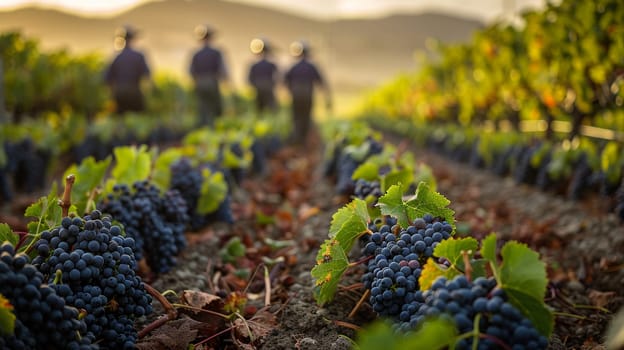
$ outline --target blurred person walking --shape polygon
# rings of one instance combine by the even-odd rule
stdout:
[[[266,39],[262,39],[256,38],[251,41],[250,46],[250,50],[260,58],[249,68],[248,80],[255,90],[255,106],[257,115],[260,116],[266,111],[275,112],[277,108],[277,104],[274,90],[276,85],[278,70],[277,66],[270,58],[273,49]]]
[[[292,142],[298,145],[306,145],[309,135],[312,122],[312,116],[311,114],[314,101],[314,91],[315,85],[323,90],[327,110],[331,110],[331,97],[329,87],[317,68],[309,59],[310,50],[309,45],[305,42],[299,41],[291,44],[290,48],[291,54],[299,59],[285,74],[285,82],[291,96],[293,125]]]
[[[115,113],[120,114],[128,112],[141,112],[145,111],[145,103],[144,96],[141,90],[141,84],[142,80],[150,78],[150,70],[148,66],[144,55],[133,48],[134,40],[138,34],[136,29],[130,26],[125,26],[117,30],[115,37],[115,49],[122,49],[106,70],[105,73],[105,81],[110,88],[115,102]]]
[[[192,58],[190,69],[190,73],[193,79],[197,98],[199,122],[200,126],[213,125],[215,119],[223,114],[223,98],[220,85],[228,79],[228,72],[224,61],[222,52],[211,44],[215,33],[214,29],[207,25],[197,26],[195,32],[202,43],[202,48],[195,52]]]

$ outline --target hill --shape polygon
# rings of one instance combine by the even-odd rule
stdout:
[[[292,61],[287,52],[288,45],[294,40],[305,39],[311,43],[313,56],[337,92],[359,92],[371,88],[401,72],[416,69],[414,53],[424,48],[427,38],[435,38],[445,42],[460,42],[468,40],[473,31],[483,26],[480,22],[437,13],[404,14],[375,19],[321,21],[260,7],[217,0],[201,1],[166,0],[158,2],[150,2],[113,17],[82,17],[54,10],[31,7],[0,13],[0,31],[19,30],[27,36],[38,38],[45,49],[66,48],[73,52],[97,51],[106,56],[113,56],[112,38],[115,27],[129,23],[138,27],[142,33],[137,46],[146,53],[153,70],[166,70],[185,78],[191,53],[198,45],[192,34],[196,24],[209,23],[218,30],[216,44],[224,49],[236,88],[246,87],[244,78],[249,64],[254,58],[248,49],[250,39],[261,35],[271,39],[277,48],[276,59],[281,67],[286,68]]]

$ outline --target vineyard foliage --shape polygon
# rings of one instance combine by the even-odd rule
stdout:
[[[545,10],[524,12],[517,24],[505,22],[495,23],[477,32],[470,43],[462,45],[437,46],[433,59],[426,60],[418,73],[403,75],[372,94],[364,105],[364,114],[372,114],[395,119],[406,118],[421,122],[458,122],[463,125],[474,125],[486,121],[509,121],[518,127],[521,121],[534,120],[557,120],[573,122],[573,133],[581,121],[597,126],[624,131],[624,116],[621,108],[624,103],[624,33],[624,3],[616,0],[603,0],[581,3],[565,0],[558,4],[548,3]]]

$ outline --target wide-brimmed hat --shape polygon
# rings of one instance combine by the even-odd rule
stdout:
[[[122,38],[126,40],[130,40],[138,36],[139,31],[134,27],[130,25],[125,25],[116,29],[115,36]]]
[[[307,41],[303,40],[299,40],[290,44],[289,50],[292,56],[298,57],[301,56],[309,54],[310,50],[310,47]]]
[[[250,45],[250,49],[252,53],[256,54],[265,53],[269,53],[271,52],[273,48],[269,41],[265,38],[259,37],[261,38],[255,38],[251,40]]]
[[[199,40],[202,40],[207,39],[213,36],[216,32],[216,31],[213,27],[208,24],[204,24],[196,26],[194,31],[196,36]]]

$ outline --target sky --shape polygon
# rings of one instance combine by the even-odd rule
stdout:
[[[307,0],[303,1],[287,0],[225,0],[234,2],[245,3],[279,9],[320,19],[351,18],[378,16],[406,11],[415,12],[427,10],[440,10],[453,14],[480,20],[487,22],[492,20],[499,19],[505,14],[527,8],[535,8],[544,4],[546,0]],[[35,5],[54,8],[89,16],[110,16],[146,2],[155,0],[0,0],[0,10],[8,10],[27,5]],[[185,0],[189,1],[210,1],[208,0]]]

